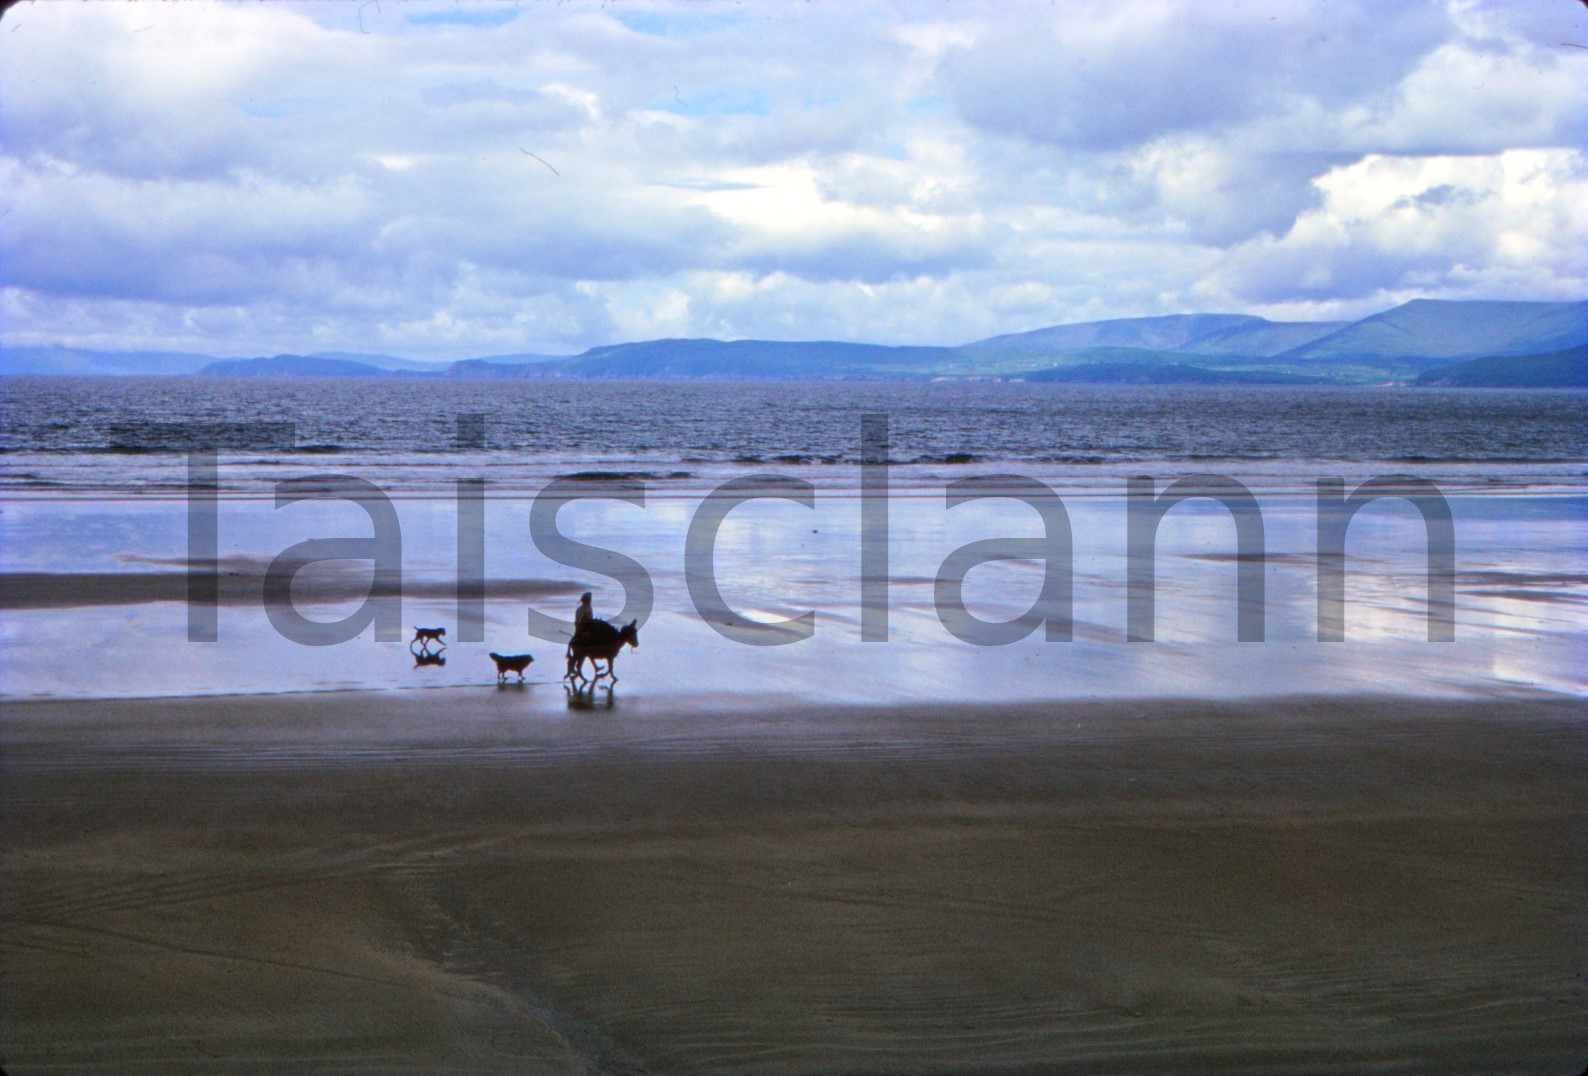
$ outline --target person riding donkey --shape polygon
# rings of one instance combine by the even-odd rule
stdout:
[[[586,659],[591,660],[596,671],[596,678],[608,677],[614,684],[616,680],[613,664],[617,652],[625,644],[637,647],[637,623],[633,622],[621,629],[594,617],[591,592],[584,592],[574,615],[574,631],[568,642],[566,680],[585,682],[581,667]],[[606,661],[606,670],[602,671],[600,663]]]

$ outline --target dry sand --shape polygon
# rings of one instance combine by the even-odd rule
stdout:
[[[1579,1072],[1588,1061],[1588,709],[1580,699],[1432,703],[1372,698],[815,710],[782,701],[618,702],[612,711],[570,712],[535,689],[9,704],[0,716],[3,842],[0,1057],[7,1071],[347,1071],[1265,1071]]]

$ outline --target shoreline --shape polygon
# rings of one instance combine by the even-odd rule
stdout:
[[[1226,702],[1166,698],[1003,705],[806,706],[793,699],[624,699],[608,712],[525,710],[520,692],[449,692],[445,698],[349,693],[245,698],[10,702],[0,705],[0,802],[4,811],[3,1054],[8,1069],[354,1069],[452,1071],[939,1071],[996,1066],[1093,1071],[1577,1070],[1588,1047],[1588,991],[1580,975],[1588,917],[1588,702],[1572,697],[1453,702],[1353,695]]]
[[[990,457],[963,464],[889,462],[889,499],[940,501],[948,485],[967,477],[1011,474],[1044,482],[1066,501],[1124,499],[1129,478],[1146,475],[1166,485],[1182,477],[1212,473],[1238,480],[1260,499],[1315,498],[1318,479],[1343,478],[1354,486],[1375,477],[1407,475],[1428,480],[1453,500],[1488,499],[1583,498],[1583,460],[1533,461],[1309,460],[1257,461],[1282,468],[1254,467],[1240,460],[1149,460],[1102,463],[1084,467]],[[624,481],[642,483],[648,502],[698,501],[729,480],[770,473],[811,482],[819,498],[856,499],[864,492],[858,463],[825,465],[715,461],[688,476],[628,470],[644,461],[619,461],[608,477],[592,478],[581,472],[560,472],[554,467],[506,477],[492,473],[492,466],[506,470],[518,464],[422,463],[376,456],[342,461],[340,472],[371,480],[391,502],[457,502],[457,479],[485,479],[484,499],[487,503],[532,501],[555,481],[573,481],[584,493],[599,494],[623,488]],[[172,457],[172,480],[155,483],[102,484],[85,482],[66,472],[58,479],[0,477],[0,501],[21,504],[185,504],[190,491],[182,457]],[[222,474],[239,471],[239,477],[205,489],[221,504],[273,503],[275,484],[305,472],[318,473],[309,457],[298,470],[289,462],[263,464],[222,460]],[[430,466],[439,473],[420,472]]]
[[[65,610],[189,601],[190,576],[185,569],[104,572],[0,572],[0,610]],[[354,569],[347,560],[316,563],[291,581],[292,601],[306,605],[361,602],[370,595],[374,572],[362,565]],[[224,559],[207,573],[202,562],[193,578],[214,580],[216,605],[265,607],[266,565],[256,564],[257,557]],[[567,580],[492,577],[483,582],[484,601],[523,601],[577,595],[584,584]],[[456,580],[426,578],[414,572],[402,578],[401,596],[408,599],[454,601],[459,584]]]

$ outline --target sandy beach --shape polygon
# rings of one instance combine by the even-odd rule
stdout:
[[[634,1075],[1588,1076],[1588,7],[1471,0],[1381,4],[827,3],[13,3],[0,4],[0,1076]]]
[[[1231,703],[1127,699],[1059,704],[812,708],[773,700],[619,699],[612,710],[573,710],[554,686],[523,689],[7,703],[0,723],[4,850],[3,1061],[7,1071],[939,1071],[1579,1071],[1588,1057],[1585,706],[1580,699],[1432,702],[1363,697]]]
[[[889,643],[860,643],[858,506],[852,493],[826,489],[814,509],[765,502],[736,509],[717,542],[716,572],[731,606],[764,621],[815,611],[815,635],[792,646],[743,646],[718,633],[696,610],[680,560],[701,489],[660,495],[647,509],[590,501],[568,526],[634,556],[655,582],[655,602],[612,695],[571,701],[559,683],[561,644],[527,634],[527,610],[565,617],[586,587],[605,616],[624,601],[612,580],[549,561],[521,533],[530,505],[510,496],[487,504],[484,640],[464,640],[454,594],[455,506],[445,497],[403,497],[403,639],[307,647],[276,632],[260,603],[265,566],[292,543],[355,526],[328,513],[297,521],[257,497],[221,501],[216,643],[187,643],[184,502],[168,498],[7,500],[0,532],[0,1063],[7,1072],[1206,1072],[1579,1072],[1588,1060],[1588,681],[1584,681],[1580,500],[1552,493],[1453,496],[1461,531],[1456,642],[1426,641],[1421,528],[1402,516],[1362,517],[1350,565],[1348,641],[1318,643],[1312,500],[1268,497],[1267,642],[1237,643],[1231,524],[1216,505],[1167,524],[1158,558],[1157,642],[1127,644],[1122,498],[1071,493],[1076,539],[1074,642],[969,646],[941,623],[932,578],[950,550],[984,537],[1033,533],[1023,505],[948,512],[930,490],[892,500]],[[368,564],[330,561],[302,573],[292,592],[313,620],[353,615],[368,585]],[[978,617],[1008,620],[1032,603],[1040,566],[1017,561],[976,569],[967,602]],[[490,651],[536,654],[525,684],[498,686]],[[449,625],[448,646],[428,656],[407,642],[413,625]]]

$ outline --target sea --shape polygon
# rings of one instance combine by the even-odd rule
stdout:
[[[1030,473],[1064,486],[1117,482],[1123,474],[1217,471],[1264,483],[1327,474],[1413,473],[1436,481],[1573,488],[1588,476],[1588,394],[1578,392],[1337,387],[1073,386],[996,382],[742,382],[535,380],[449,381],[406,379],[0,378],[0,491],[97,494],[167,492],[186,483],[184,452],[218,447],[222,490],[267,492],[285,468],[354,473],[393,493],[451,490],[457,477],[485,477],[494,489],[531,493],[556,476],[631,477],[654,483],[693,483],[767,469],[837,481],[862,459],[861,416],[886,416],[889,460],[903,483],[930,483],[992,468]]]

